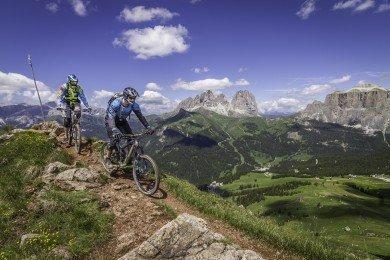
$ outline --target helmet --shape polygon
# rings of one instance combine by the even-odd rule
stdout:
[[[134,88],[130,87],[126,87],[123,91],[123,96],[126,98],[134,98],[134,99],[140,95],[138,93]]]
[[[77,85],[78,81],[78,80],[77,76],[73,74],[69,74],[67,77],[69,83],[73,85]]]

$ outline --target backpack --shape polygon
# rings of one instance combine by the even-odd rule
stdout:
[[[123,93],[117,92],[109,99],[108,104],[108,106],[110,106],[112,102],[116,99],[120,97],[123,97]]]

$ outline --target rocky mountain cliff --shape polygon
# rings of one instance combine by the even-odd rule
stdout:
[[[223,115],[236,117],[249,116],[259,116],[256,100],[253,94],[246,90],[241,90],[236,93],[230,103],[224,94],[216,94],[210,90],[208,90],[198,95],[194,98],[190,97],[180,102],[178,106],[175,111],[182,109],[189,111],[195,111],[200,109],[204,109],[212,111]]]
[[[369,131],[373,131],[377,130],[384,131],[388,126],[390,118],[390,90],[381,87],[373,84],[361,84],[345,92],[337,91],[328,95],[327,96],[324,102],[316,101],[308,105],[306,109],[299,113],[298,117],[302,119],[313,119],[328,122],[337,123],[343,125],[347,125],[361,127]]]

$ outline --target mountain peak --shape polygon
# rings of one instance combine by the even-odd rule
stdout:
[[[258,116],[257,104],[255,98],[252,93],[247,90],[241,90],[236,93],[230,103],[222,92],[218,94],[210,90],[208,90],[201,93],[194,97],[195,98],[190,97],[180,102],[176,110],[184,109],[188,111],[200,110],[206,109],[223,115],[230,116],[238,117],[243,116]]]
[[[377,85],[368,83],[360,84],[345,92],[339,91],[328,94],[324,102],[319,102],[310,104],[298,115],[301,118],[313,119],[328,122],[337,123],[343,125],[359,125],[367,130],[382,130],[387,128],[388,122],[388,115],[390,111],[390,96],[387,89]]]
[[[378,91],[387,91],[386,89],[378,85],[370,83],[362,83],[364,84],[359,84],[346,92],[357,92],[355,91],[361,92]]]

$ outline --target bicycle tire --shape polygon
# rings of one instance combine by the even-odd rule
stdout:
[[[144,160],[146,160],[150,162],[156,175],[155,182],[152,188],[147,190],[144,189],[140,179],[139,180],[140,175],[137,172],[137,168],[136,164],[138,159],[137,158],[133,159],[133,178],[135,182],[137,187],[143,194],[151,196],[152,195],[158,190],[161,178],[160,173],[158,167],[156,163],[150,156],[145,154],[142,154],[138,157]]]
[[[79,153],[80,155],[81,149],[81,129],[79,124],[77,124],[73,127],[75,128],[73,132],[75,136],[74,141],[75,145],[75,149],[78,155]]]
[[[71,126],[67,128],[68,144],[68,146],[72,146],[73,136],[73,131],[72,126]]]

